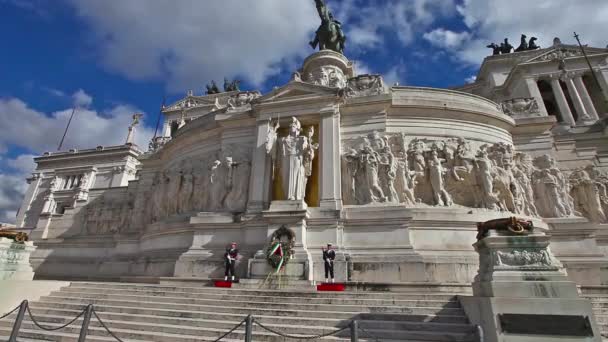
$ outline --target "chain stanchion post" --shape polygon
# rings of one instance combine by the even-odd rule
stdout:
[[[87,335],[90,322],[91,318],[93,314],[93,305],[89,304],[87,307],[84,315],[79,337],[78,342],[85,342],[85,340]]]
[[[246,319],[245,342],[252,342],[252,338],[253,322],[253,317],[252,315],[248,315]]]
[[[350,332],[351,342],[358,342],[358,323],[356,320],[352,320],[350,326]]]
[[[21,325],[28,307],[28,302],[29,301],[25,300],[21,302],[19,310],[10,336],[8,342],[17,342],[17,339]]]
[[[477,337],[479,342],[485,342],[484,333],[483,329],[480,325],[476,325],[475,328]]]

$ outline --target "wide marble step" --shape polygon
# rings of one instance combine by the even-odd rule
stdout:
[[[119,315],[103,312],[97,312],[103,321],[114,327],[138,330],[138,328],[150,331],[161,331],[168,332],[175,327],[179,327],[178,331],[196,330],[203,328],[209,328],[229,330],[243,320],[197,319],[169,318],[147,315]],[[270,317],[255,317],[256,321],[275,330],[287,331],[296,334],[311,334],[315,335],[328,333],[337,329],[344,328],[350,326],[350,320],[333,320],[329,322],[325,320],[277,320]],[[436,331],[460,333],[469,333],[473,329],[469,324],[441,323],[383,320],[376,320],[358,320],[359,326],[365,329],[388,331],[397,330],[420,331]],[[42,324],[64,324],[72,320],[79,312],[63,312],[69,315],[43,314],[32,310],[35,319]],[[82,318],[75,320],[74,326],[81,326]],[[97,321],[91,321],[92,326],[102,326]],[[14,320],[17,314],[13,314],[7,321]]]
[[[169,292],[196,293],[229,295],[270,296],[279,298],[284,297],[313,298],[347,298],[351,299],[355,298],[370,299],[409,299],[414,298],[444,300],[455,300],[455,294],[437,293],[386,292],[317,292],[312,286],[310,290],[300,290],[296,291],[290,290],[241,289],[228,289],[200,286],[196,287],[190,286],[180,286],[158,285],[145,284],[101,283],[74,282],[68,289],[96,289],[92,292],[97,292],[101,289],[116,290],[159,292]]]
[[[156,297],[137,295],[126,295],[122,293],[112,294],[100,294],[68,292],[55,292],[50,295],[41,298],[41,301],[69,298],[76,298],[99,301],[107,301],[111,300],[120,301],[142,301],[160,303],[222,306],[243,307],[273,308],[279,306],[287,309],[296,308],[304,310],[345,311],[361,311],[366,309],[380,311],[379,308],[383,308],[388,310],[400,308],[420,307],[437,308],[455,308],[459,310],[460,306],[458,302],[448,302],[424,300],[418,301],[414,300],[402,301],[388,301],[381,303],[370,303],[367,305],[345,301],[339,304],[335,303],[310,303],[309,301],[291,302],[286,302],[266,301],[265,298],[252,298],[248,300],[243,300],[242,298],[210,299],[171,297]]]
[[[255,301],[273,303],[302,303],[304,299],[308,304],[339,304],[362,305],[403,305],[407,306],[413,303],[434,302],[450,306],[460,306],[455,296],[444,296],[440,295],[436,296],[427,294],[419,295],[404,296],[397,298],[373,298],[327,297],[323,298],[311,297],[299,297],[296,295],[289,297],[278,297],[266,295],[253,295],[233,293],[200,293],[169,291],[152,291],[126,289],[118,291],[114,289],[81,288],[77,287],[67,287],[50,295],[55,295],[59,293],[79,296],[86,295],[94,295],[98,297],[109,296],[115,296],[119,294],[122,296],[140,296],[160,298],[166,297],[173,301],[178,298],[181,300],[213,300],[222,301],[226,300],[249,301]],[[420,305],[423,306],[433,306],[431,305]]]
[[[174,342],[183,342],[213,341],[226,333],[227,329],[205,328],[191,328],[178,325],[173,326],[165,325],[161,326],[153,324],[140,324],[135,326],[117,322],[105,322],[112,332],[122,339],[132,339],[159,342],[167,341],[167,337],[171,337]],[[366,330],[360,332],[361,338],[366,332],[370,334],[369,339],[382,339],[402,341],[414,340],[427,341],[471,341],[472,333],[461,333],[437,331],[416,331],[364,329]],[[285,341],[282,336],[267,331],[254,324],[253,335],[254,341],[280,342]],[[308,332],[300,332],[272,327],[275,330],[290,335],[304,338],[323,333],[334,331],[336,329],[330,329],[317,333],[312,330]],[[109,335],[105,329],[98,324],[94,323],[89,326],[88,336],[98,336],[105,337]],[[336,335],[316,338],[316,340],[339,341],[350,341],[348,329]],[[227,339],[244,340],[245,332],[244,326],[228,334]],[[81,328],[77,325],[72,325],[60,330],[64,333],[78,335]],[[22,330],[27,331],[34,331],[38,329],[32,321],[25,319],[22,324]],[[59,327],[60,323],[45,323],[46,327]],[[10,325],[0,322],[0,326],[10,329]],[[37,336],[30,336],[36,338],[41,338]]]
[[[433,315],[397,314],[364,314],[350,315],[342,318],[336,317],[309,317],[287,316],[257,315],[254,317],[263,323],[274,322],[278,324],[293,324],[294,322],[302,322],[307,324],[323,326],[336,326],[342,322],[347,322],[353,319],[371,321],[383,321],[406,322],[468,324],[465,314],[457,315]],[[150,320],[154,319],[161,320],[180,320],[184,321],[193,320],[216,320],[237,321],[243,318],[243,313],[225,313],[184,311],[159,309],[145,309],[131,308],[109,307],[103,308],[97,307],[97,311],[106,315],[125,320],[134,319],[141,316],[145,320]],[[31,309],[34,314],[65,316],[76,316],[85,306],[79,305],[71,309],[59,308],[43,303],[31,303]]]
[[[219,313],[239,313],[243,315],[262,315],[308,317],[348,318],[361,313],[383,313],[428,314],[462,315],[464,311],[460,308],[413,307],[378,307],[344,306],[339,310],[334,306],[322,306],[318,305],[308,306],[289,305],[285,306],[279,305],[265,305],[253,304],[245,302],[232,305],[208,305],[163,303],[143,301],[104,299],[95,299],[72,297],[42,297],[39,302],[48,303],[54,307],[73,308],[80,308],[92,303],[102,311],[107,307],[114,307],[156,309],[170,309],[188,312],[197,312],[201,311]]]

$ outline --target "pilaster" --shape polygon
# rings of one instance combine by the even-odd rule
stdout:
[[[247,212],[260,212],[270,203],[271,177],[271,163],[266,151],[265,146],[268,130],[268,121],[258,121],[256,131],[256,144],[253,151],[252,164],[249,186],[250,185]]]
[[[320,190],[321,196],[320,207],[333,210],[339,210],[342,208],[341,187],[340,136],[340,119],[338,110],[330,110],[332,111],[321,112],[320,127],[321,132],[320,136],[321,148],[320,146],[321,154],[320,167],[321,175]]]

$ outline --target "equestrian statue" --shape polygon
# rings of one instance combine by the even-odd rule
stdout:
[[[331,13],[323,0],[315,0],[315,1],[319,16],[322,22],[318,29],[314,40],[309,43],[315,50],[318,44],[320,50],[331,50],[343,54],[345,46],[346,37],[342,29],[342,24],[338,20],[334,19],[333,14]]]

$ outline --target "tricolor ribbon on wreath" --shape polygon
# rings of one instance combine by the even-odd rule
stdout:
[[[276,268],[275,273],[276,274],[278,274],[283,266],[285,262],[285,257],[282,246],[280,242],[276,242],[272,247],[270,253],[272,256],[276,255],[280,257],[280,259]]]

